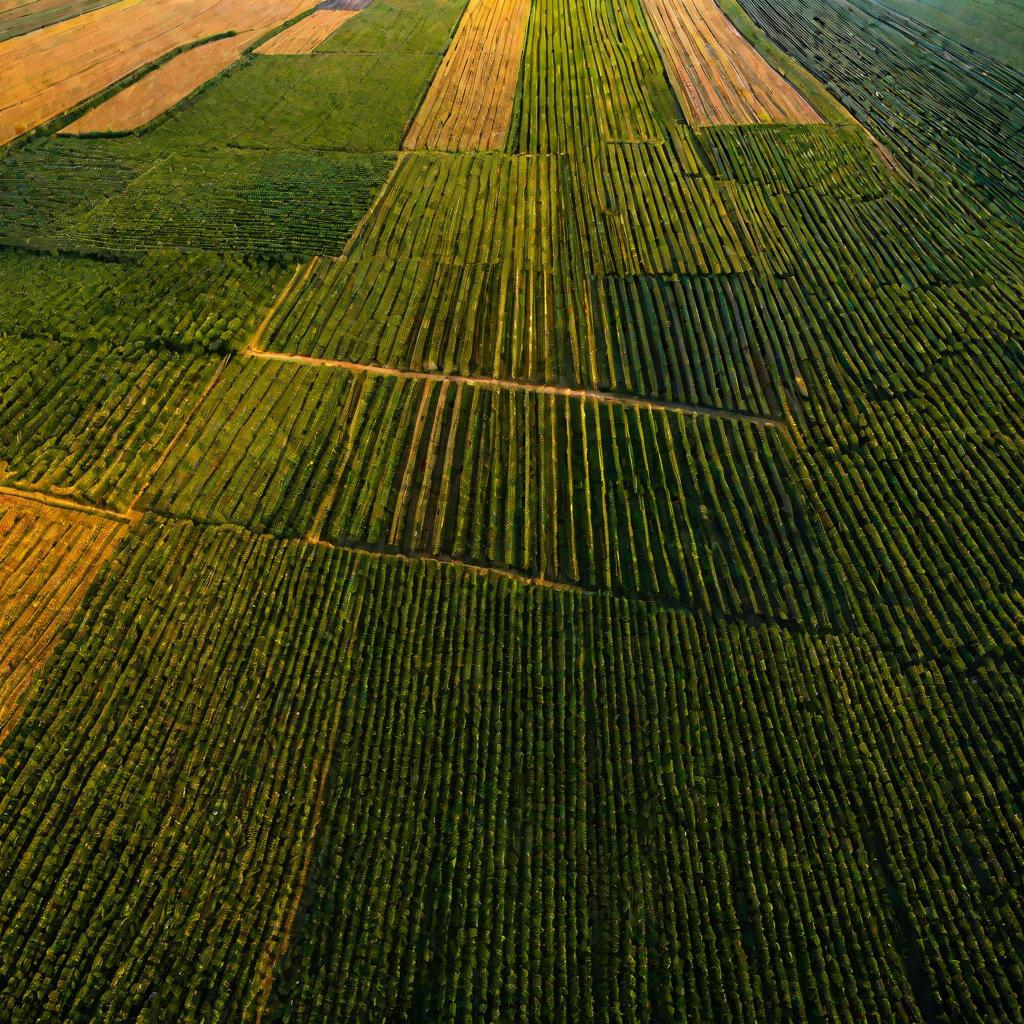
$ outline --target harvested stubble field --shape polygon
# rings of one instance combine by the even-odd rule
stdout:
[[[655,0],[374,0],[306,54],[246,54],[151,123],[117,137],[57,137],[60,119],[0,153],[0,769],[0,1019],[6,1024],[369,1024],[384,1021],[731,1024],[1023,1024],[1024,700],[1024,153],[1018,110],[1024,75],[875,0],[728,0],[662,5]],[[181,7],[131,0],[143,27]],[[110,99],[130,106],[159,69]]]
[[[265,55],[298,55],[311,53],[341,26],[358,12],[353,10],[318,10],[294,24],[278,33],[258,48],[256,52]]]
[[[141,127],[173,107],[210,79],[232,65],[260,33],[255,30],[212,41],[190,49],[166,62],[139,80],[116,94],[62,130],[62,134],[79,135],[94,133],[125,133]]]
[[[235,0],[119,0],[114,4],[0,44],[0,146],[97,94],[124,77],[180,47],[226,32],[264,31],[311,7],[307,0],[265,0],[258,5]]]
[[[674,86],[686,111],[688,121],[695,126],[756,123],[813,123],[822,120],[810,105],[742,36],[726,18],[715,0],[644,0]]]
[[[405,149],[470,150],[504,149],[513,111],[523,47],[531,5],[529,0],[469,0],[464,16],[403,145]]]

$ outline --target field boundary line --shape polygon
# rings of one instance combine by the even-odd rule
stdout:
[[[421,371],[287,353],[282,353],[250,348],[244,354],[251,358],[297,363],[301,365],[331,367],[351,372],[489,388],[497,390],[509,390],[593,400],[601,403],[682,413],[689,415],[728,419],[776,428],[787,426],[786,417],[662,399],[627,395],[593,389],[534,383],[497,378],[449,374],[438,371]]]
[[[42,491],[24,489],[0,483],[0,498],[7,497],[44,505],[62,510],[97,516],[127,523],[134,523],[138,518],[138,513],[131,510],[120,512]]]
[[[248,348],[257,349],[265,334],[273,318],[296,289],[310,277],[314,268],[320,262],[321,256],[313,256],[305,266],[299,264],[288,281],[274,300],[250,340]]]
[[[219,381],[230,358],[230,354],[225,354],[208,383],[191,408],[184,417],[178,429],[163,450],[150,470],[144,483],[139,491],[129,504],[128,509],[129,514],[139,515],[137,506],[155,479],[167,458],[191,422],[197,411]]]
[[[340,543],[320,538],[301,537],[298,541],[336,550],[346,551],[375,558],[398,559],[409,562],[428,561],[485,576],[498,576],[519,582],[524,585],[577,593],[594,593],[599,592],[575,583],[535,576],[521,571],[465,561],[449,555],[427,552],[410,552],[390,547],[382,548],[352,542]]]
[[[365,226],[370,220],[388,192],[393,181],[406,155],[405,151],[399,150],[396,154],[395,162],[374,198],[363,215],[353,229],[340,254],[336,259],[346,259],[356,244]]]

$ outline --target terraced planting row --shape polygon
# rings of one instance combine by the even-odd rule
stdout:
[[[74,614],[92,582],[125,530],[124,524],[117,519],[50,505],[0,489],[0,742],[10,732],[38,674],[42,670],[62,629]]]
[[[1023,910],[1006,888],[1021,854],[1016,798],[1003,758],[1020,759],[1020,695],[1000,665],[961,676],[928,662],[900,672],[868,643],[771,627],[727,626],[626,601],[529,587],[446,568],[144,518],[121,547],[45,676],[20,728],[4,747],[6,784],[0,799],[0,1007],[12,1024],[50,1020],[127,1019],[320,1021],[327,1019],[806,1020],[918,1022],[942,1013],[1011,1020],[1019,1006],[1011,962]]]
[[[229,368],[168,457],[143,501],[154,511],[210,522],[229,522],[282,536],[317,536],[334,543],[449,558],[552,580],[770,617],[801,617],[825,605],[814,566],[814,529],[787,474],[787,447],[774,428],[555,395],[346,372],[339,369],[254,360]]]

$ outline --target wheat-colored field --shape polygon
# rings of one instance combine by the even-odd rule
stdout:
[[[504,146],[512,114],[522,52],[530,10],[529,0],[470,0],[457,32],[404,143],[404,149],[467,150],[499,149]]]
[[[110,6],[0,44],[0,146],[69,109],[180,46],[229,31],[242,33],[270,28],[311,7],[310,0],[269,0],[257,6],[238,0],[123,0]]]
[[[669,76],[691,124],[695,126],[762,123],[816,123],[823,120],[806,100],[754,49],[725,16],[714,0],[643,0],[661,49]]]
[[[63,130],[61,134],[78,135],[99,132],[127,132],[143,126],[173,107],[207,81],[237,61],[241,54],[257,35],[255,30],[210,42],[186,51],[174,58],[92,110]]]
[[[343,24],[359,12],[352,10],[323,10],[317,11],[276,35],[258,48],[257,53],[268,55],[299,55],[311,53]]]
[[[118,519],[57,507],[0,491],[0,740],[13,725],[34,676],[41,669],[57,637],[78,606],[86,590],[123,533],[125,524]]]

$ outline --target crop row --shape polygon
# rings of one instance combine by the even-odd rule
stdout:
[[[639,0],[534,0],[526,40],[510,148],[516,152],[556,154],[587,151],[596,143],[661,141],[666,124],[682,118],[678,103],[669,86],[664,67]]]
[[[162,468],[145,500],[157,511],[209,522],[229,522],[284,536],[318,535],[337,543],[446,557],[584,585],[769,616],[807,616],[825,605],[814,565],[814,532],[788,476],[786,445],[774,428],[549,394],[397,378],[253,359],[233,368],[208,397]]]
[[[403,143],[405,149],[471,150],[504,148],[513,111],[524,41],[531,8],[531,0],[469,0],[464,16]]]
[[[285,934],[288,911],[310,840],[317,797],[335,723],[343,709],[349,636],[334,627],[346,615],[346,560],[304,544],[286,546],[234,534],[157,526],[134,531],[119,550],[6,750],[1,846],[0,1013],[8,1021],[180,1020],[248,1019]]]
[[[725,368],[733,341],[718,334],[711,343],[703,337],[700,302],[689,306],[673,301],[674,289],[720,294],[730,288],[725,273],[750,267],[783,268],[788,259],[770,214],[755,196],[741,202],[744,186],[719,187],[687,174],[663,146],[602,147],[590,163],[544,157],[406,155],[342,261],[319,263],[277,312],[265,343],[269,349],[376,364],[575,385],[733,408],[770,409],[772,388],[755,379],[745,358],[731,375]],[[637,279],[643,297],[630,296],[633,275],[722,273],[721,284],[700,278],[652,284]],[[635,323],[634,337],[619,333],[614,324]]]
[[[39,490],[70,490],[86,501],[123,510],[129,503],[216,371],[218,358],[151,349],[146,343],[122,344],[7,337],[0,348],[0,375],[5,383],[0,398],[0,480]]]
[[[57,508],[0,491],[0,742],[9,733],[34,680],[44,665],[59,634],[74,613],[89,586],[123,532],[123,524],[112,518]]]
[[[497,1020],[920,1021],[944,1013],[971,1020],[1020,1019],[1015,939],[1024,911],[1011,883],[1021,852],[1012,764],[1021,758],[1020,693],[1000,666],[960,675],[927,662],[900,672],[868,643],[786,629],[724,624],[619,599],[533,588],[436,564],[347,553],[145,517],[119,548],[5,748],[0,833],[0,1011],[12,1024],[127,1019],[272,1021]]]
[[[623,602],[456,581],[443,571],[383,564],[363,612],[366,630],[348,718],[339,729],[305,899],[275,994],[279,1021],[422,1019],[919,1021],[925,1013],[964,1010],[971,1019],[1020,1017],[1012,945],[1024,908],[1004,888],[1021,853],[1013,791],[991,751],[1013,733],[1020,696],[1002,691],[997,673],[969,687],[978,711],[966,712],[949,680],[929,666],[900,675],[864,645],[767,629],[711,628],[699,618],[647,614]]]
[[[959,192],[968,202],[983,205],[992,200],[1006,214],[1020,222],[1024,179],[1024,149],[1019,130],[1019,98],[1024,90],[1024,73],[965,47],[898,13],[865,0],[838,3],[833,0],[793,3],[788,0],[743,0],[743,6],[769,37],[832,88],[881,140],[894,150],[902,165],[928,188]]]

